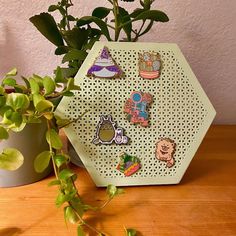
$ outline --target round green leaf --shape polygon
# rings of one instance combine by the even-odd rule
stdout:
[[[48,167],[51,157],[51,152],[49,151],[45,151],[41,153],[35,158],[34,163],[34,167],[36,172],[41,173]]]
[[[16,84],[16,80],[12,78],[5,78],[2,83],[4,85],[10,86],[14,87]]]
[[[75,175],[70,169],[63,169],[59,174],[59,176],[58,174],[59,179],[64,180],[66,180],[71,177]]]
[[[55,83],[52,78],[48,77],[50,76],[45,76],[43,80],[43,85],[45,89],[45,93],[46,95],[50,94],[54,92],[56,87]]]
[[[17,169],[23,164],[24,158],[22,154],[17,150],[13,148],[7,148],[3,150],[3,151],[0,155],[0,169],[8,170],[13,171]]]
[[[117,193],[117,187],[113,185],[111,185],[111,184],[107,186],[107,193],[109,197],[114,197]]]
[[[45,99],[42,95],[38,94],[33,94],[33,103],[35,107],[36,107],[39,102],[45,100]]]
[[[0,126],[0,140],[3,139],[8,139],[9,135],[7,131],[4,127]]]
[[[51,129],[47,131],[46,134],[46,139],[48,143],[48,144],[52,146],[52,148],[57,149],[61,149],[63,146],[62,142],[59,135],[54,129]]]
[[[98,7],[94,9],[92,13],[92,16],[98,17],[98,18],[102,19],[104,18],[110,13],[111,9],[103,7]]]
[[[15,111],[19,109],[23,110],[28,108],[30,104],[30,102],[28,96],[24,94],[18,93],[11,93],[7,95],[6,104],[7,105],[13,108]]]
[[[38,94],[40,89],[39,85],[38,84],[35,79],[30,78],[32,79],[29,80],[31,91],[32,94]]]

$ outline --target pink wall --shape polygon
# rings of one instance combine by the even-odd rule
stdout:
[[[203,87],[217,111],[216,123],[236,124],[236,59],[236,0],[216,0],[212,1],[198,0],[187,0],[183,1],[175,0],[168,1],[164,0],[159,0],[154,3],[160,9],[164,10],[168,15],[170,19],[170,23],[156,25],[151,31],[150,35],[146,36],[140,41],[167,42],[173,42],[179,45]],[[54,46],[47,42],[35,29],[28,20],[29,17],[46,10],[49,4],[55,3],[58,1],[46,0],[35,1],[31,0],[0,0],[0,7],[1,16],[0,21],[0,75],[2,75],[12,67],[18,67],[20,74],[29,75],[32,73],[45,74],[51,74],[53,70],[60,62],[60,58],[54,56]],[[74,1],[76,3],[73,12],[81,14],[89,14],[92,8],[101,3],[101,5],[106,5],[106,0]],[[87,5],[79,8],[78,3]],[[137,3],[130,3],[133,6]]]

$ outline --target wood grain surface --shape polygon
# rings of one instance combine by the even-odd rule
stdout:
[[[184,235],[189,236],[193,235],[206,236],[236,236],[236,126],[212,126],[208,132],[198,151],[179,185],[165,186],[127,187],[125,189],[126,193],[116,198],[103,210],[97,214],[88,214],[86,218],[88,222],[104,232],[108,235],[117,236],[125,236],[123,227],[131,227],[137,229],[140,236],[180,236]],[[39,182],[26,186],[11,188],[4,188],[0,189],[0,236],[76,236],[76,227],[72,225],[65,226],[63,215],[63,210],[55,207],[54,203],[57,192],[56,187],[48,187],[47,184],[53,177],[53,175]],[[92,205],[100,205],[106,198],[105,193],[103,188],[97,188],[93,183],[86,170],[74,166],[74,170],[78,173],[78,184],[81,195]],[[95,236],[95,232],[88,235]]]

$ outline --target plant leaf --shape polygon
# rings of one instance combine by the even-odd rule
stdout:
[[[55,155],[53,158],[55,163],[58,168],[60,168],[63,164],[67,163],[67,160],[65,156],[61,155]]]
[[[3,85],[12,86],[13,88],[16,84],[16,80],[12,78],[5,78],[2,82]]]
[[[34,167],[36,172],[41,173],[47,168],[50,162],[51,157],[52,155],[50,151],[45,151],[43,152],[38,155],[37,156],[34,161]]]
[[[51,5],[50,7],[49,5],[48,12],[52,12],[58,10],[59,6],[57,5]]]
[[[62,73],[65,78],[74,77],[77,73],[79,68],[61,68]]]
[[[33,94],[33,103],[35,107],[36,107],[39,102],[45,100],[45,99],[42,95],[38,94]]]
[[[45,95],[46,95],[50,94],[54,92],[56,87],[55,84],[55,83],[51,77],[47,76],[46,75],[43,79],[43,85],[45,89]]]
[[[92,23],[92,22],[96,24],[101,30],[103,34],[107,39],[109,41],[111,41],[110,35],[108,29],[108,28],[105,22],[97,17],[93,16],[85,16],[81,18],[77,21],[77,26],[79,27],[84,25]]]
[[[133,19],[133,21],[142,20],[148,20],[148,19],[150,20],[162,22],[168,22],[169,20],[168,16],[163,12],[158,10],[147,10],[143,12]]]
[[[59,185],[61,184],[60,180],[55,179],[55,180],[50,181],[48,184],[48,186],[52,186]]]
[[[64,208],[64,211],[65,219],[69,222],[73,224],[77,223],[79,219],[78,218],[78,217],[74,211],[72,207],[68,206]]]
[[[72,30],[67,30],[64,34],[65,39],[69,46],[75,49],[81,50],[83,46],[84,45],[85,45],[88,39],[88,30],[87,30],[83,28],[74,27]]]
[[[42,112],[47,110],[49,109],[51,110],[54,106],[52,102],[48,100],[42,100],[38,102],[36,106],[37,107],[35,107],[38,112]]]
[[[104,7],[98,7],[94,9],[92,13],[92,16],[98,17],[98,18],[102,19],[104,18],[110,13],[111,9]]]
[[[30,20],[39,31],[42,35],[43,35],[51,42],[57,46],[61,46],[64,45],[62,36],[61,35],[58,29],[55,21],[53,17],[53,16],[48,13],[41,13],[40,15],[36,15],[30,18]]]
[[[39,85],[36,81],[36,80],[32,78],[30,79],[29,80],[30,87],[31,89],[31,93],[34,94],[38,94],[40,89]]]
[[[69,47],[65,46],[60,46],[58,47],[57,47],[55,51],[55,55],[62,55],[68,52],[69,51]]]
[[[9,135],[7,131],[4,127],[0,126],[0,140],[4,139],[8,139]]]
[[[74,84],[74,78],[69,78],[68,81],[67,85],[67,89],[68,91],[71,90],[80,90],[80,87],[79,86]]]
[[[64,180],[66,180],[74,175],[76,175],[69,169],[63,169],[59,174],[59,176],[58,174],[59,179]]]
[[[17,150],[13,148],[5,148],[1,154],[0,152],[0,169],[9,170],[9,171],[13,171],[17,169],[23,164],[24,158],[22,154]]]
[[[17,74],[17,70],[18,69],[14,68],[5,75],[7,76],[16,76]]]
[[[86,56],[87,56],[87,52],[81,50],[73,49],[71,50],[66,54],[65,55],[63,58],[62,63],[64,63],[68,61],[75,60],[81,60],[81,61],[85,60]]]
[[[131,18],[135,18],[140,14],[146,10],[139,8],[138,8],[134,10],[130,15]]]
[[[24,110],[28,108],[30,104],[30,102],[28,96],[24,94],[18,93],[11,93],[7,95],[6,101],[6,105],[12,107],[15,111],[21,109],[19,110]]]
[[[46,139],[48,143],[48,144],[52,146],[52,148],[57,149],[61,149],[63,145],[59,135],[56,131],[55,129],[51,129],[47,131],[46,134]]]

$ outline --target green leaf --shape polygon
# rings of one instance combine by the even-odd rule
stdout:
[[[163,12],[158,10],[147,10],[143,12],[136,17],[135,17],[133,21],[142,20],[148,20],[148,19],[150,20],[162,22],[168,22],[169,20],[168,16]]]
[[[23,121],[23,118],[21,113],[16,112],[12,112],[11,117],[10,116],[11,121],[15,124],[16,127],[20,127]]]
[[[30,102],[28,96],[24,94],[18,93],[9,93],[11,94],[7,94],[6,103],[6,105],[12,107],[15,111],[18,110],[24,110],[28,108],[30,104]]]
[[[70,97],[74,96],[74,93],[70,91],[65,91],[65,93],[64,91],[62,95],[68,97]]]
[[[17,70],[18,69],[14,68],[5,75],[7,76],[16,76],[17,74]]]
[[[65,32],[64,33],[64,37],[66,41],[70,47],[76,49],[81,50],[82,48],[86,43],[88,39],[88,33],[89,31],[83,28],[74,27],[72,30],[68,30]]]
[[[114,197],[117,193],[117,187],[113,185],[111,185],[111,184],[107,186],[107,193],[109,197]]]
[[[126,229],[125,227],[126,236],[136,236],[137,235],[137,231],[134,229],[130,229],[132,228]]]
[[[59,174],[59,176],[58,174],[59,179],[64,180],[66,180],[71,177],[75,175],[70,169],[63,169]]]
[[[72,206],[80,216],[81,217],[83,216],[84,212],[84,205],[78,197],[74,197],[70,202]]]
[[[69,78],[68,81],[67,86],[67,90],[80,90],[80,87],[74,84],[74,78]]]
[[[34,107],[36,107],[38,103],[45,100],[45,99],[42,95],[38,94],[33,94],[33,101]]]
[[[43,80],[43,85],[45,89],[45,95],[48,95],[54,92],[56,87],[55,84],[55,83],[51,77],[47,76],[45,76]]]
[[[4,95],[5,91],[5,90],[1,85],[0,87],[0,95]]]
[[[85,236],[85,234],[81,226],[79,224],[77,227],[77,236]]]
[[[68,81],[64,78],[63,72],[62,74],[62,69],[58,66],[56,70],[54,71],[55,75],[55,82],[58,83],[64,83]]]
[[[152,2],[151,0],[144,0],[144,6],[143,6],[145,10],[150,10]]]
[[[130,15],[131,18],[135,18],[140,14],[146,10],[139,8],[138,8],[134,10]]]
[[[64,45],[62,36],[61,35],[58,29],[55,21],[53,17],[53,16],[48,13],[41,13],[40,15],[36,15],[30,18],[30,20],[42,35],[43,35],[51,42],[57,46],[61,46]]]
[[[48,186],[52,186],[59,185],[61,184],[60,180],[55,179],[55,180],[50,181],[48,184]]]
[[[51,129],[47,131],[46,134],[46,139],[48,143],[48,144],[52,146],[52,148],[57,149],[61,149],[63,146],[62,142],[59,135],[56,131],[55,129]]]
[[[68,119],[63,119],[58,116],[55,115],[56,120],[56,124],[57,124],[59,128],[62,127],[63,127],[69,124],[70,122],[70,120]]]
[[[24,158],[22,154],[17,150],[12,148],[5,148],[1,154],[0,152],[0,169],[8,170],[13,171],[17,169],[23,164]]]
[[[87,52],[81,50],[73,49],[71,50],[66,54],[65,55],[62,60],[62,63],[64,63],[68,61],[75,60],[81,60],[81,61],[85,60],[86,56],[87,56]]]
[[[4,127],[0,126],[0,140],[4,139],[8,139],[9,135],[7,131]]]
[[[104,18],[110,13],[111,9],[104,7],[98,7],[94,9],[92,13],[92,16],[98,17],[98,18],[102,19]]]
[[[61,155],[55,155],[53,158],[55,163],[58,168],[60,168],[62,165],[67,163],[67,160],[65,156]]]
[[[69,51],[69,47],[65,46],[60,46],[56,48],[55,53],[57,55],[62,55],[68,52]]]
[[[59,6],[57,5],[51,5],[50,7],[49,5],[48,12],[53,12],[57,10],[58,10]]]
[[[0,107],[4,106],[6,101],[6,98],[5,97],[0,95]]]
[[[74,77],[77,73],[79,68],[61,68],[62,73],[65,78]]]
[[[65,194],[61,192],[60,192],[57,197],[55,203],[58,208],[62,206],[65,202],[67,202],[71,200],[72,196],[68,195],[70,194]]]
[[[34,94],[38,94],[40,90],[39,84],[37,83],[35,79],[31,78],[30,80],[29,78],[30,89],[31,87],[31,93]]]
[[[78,218],[78,217],[74,211],[72,207],[68,206],[64,208],[64,214],[66,221],[67,221],[73,224],[77,223],[79,219]]]
[[[109,41],[111,41],[110,35],[106,23],[97,17],[93,16],[86,16],[81,18],[77,21],[77,25],[78,27],[81,26],[92,23],[95,23],[101,30],[103,34],[107,39]]]
[[[12,86],[13,88],[16,84],[16,80],[12,78],[5,78],[2,82],[3,85]]]
[[[38,102],[36,106],[37,107],[35,107],[38,112],[42,112],[48,110],[52,110],[52,109],[54,106],[52,102],[48,100],[42,100]]]
[[[38,155],[37,156],[34,161],[34,167],[36,172],[41,173],[47,168],[50,162],[50,161],[52,154],[50,151],[45,151],[43,152]]]

